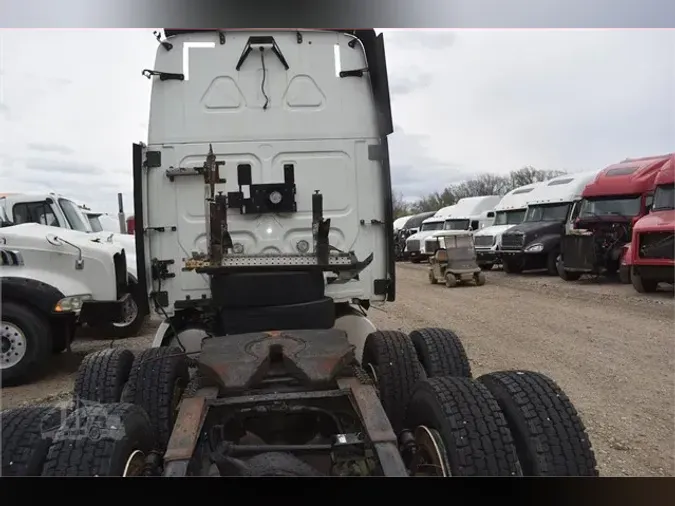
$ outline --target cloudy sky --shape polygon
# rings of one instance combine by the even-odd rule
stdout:
[[[390,138],[394,188],[410,200],[480,172],[505,173],[529,164],[541,169],[588,170],[626,158],[675,151],[675,30],[545,30],[385,31],[396,132]],[[143,68],[152,68],[157,44],[150,30],[0,30],[0,192],[42,190],[60,191],[103,211],[116,212],[116,192],[124,191],[126,208],[131,209],[131,143],[146,139],[150,82],[139,74]]]

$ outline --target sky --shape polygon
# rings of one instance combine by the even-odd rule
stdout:
[[[389,139],[394,190],[410,201],[485,171],[502,175],[526,165],[549,170],[583,171],[602,167],[625,158],[675,152],[675,30],[384,30],[395,131]],[[58,191],[103,212],[116,212],[117,192],[123,192],[126,211],[132,211],[131,144],[147,139],[150,81],[140,75],[143,68],[152,68],[157,45],[151,30],[0,30],[0,193],[16,191]]]

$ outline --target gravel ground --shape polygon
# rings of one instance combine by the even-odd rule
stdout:
[[[554,378],[574,402],[588,428],[602,476],[675,476],[675,302],[672,289],[650,295],[640,295],[629,286],[591,280],[567,283],[558,278],[541,275],[507,275],[500,271],[488,272],[485,287],[461,286],[453,289],[428,285],[426,265],[400,264],[398,268],[397,302],[370,310],[370,317],[379,328],[409,330],[427,326],[447,327],[458,333],[466,346],[476,376],[491,371],[516,368],[540,371]],[[21,405],[59,401],[68,398],[77,366],[85,354],[109,346],[111,341],[83,339],[74,343],[73,354],[59,356],[47,374],[34,384],[2,389],[2,409]],[[115,341],[113,345],[141,349],[150,344],[154,327],[149,325],[141,338]]]

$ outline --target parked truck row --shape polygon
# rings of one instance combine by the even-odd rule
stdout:
[[[655,292],[659,282],[675,282],[674,240],[675,226],[674,201],[675,155],[671,154],[627,159],[598,170],[562,175],[546,181],[529,184],[512,190],[502,197],[490,196],[461,199],[456,205],[443,208],[430,217],[424,218],[428,213],[398,220],[396,234],[403,240],[408,222],[422,222],[420,231],[405,238],[405,246],[397,257],[417,263],[430,257],[438,247],[439,230],[469,230],[472,234],[477,264],[485,271],[500,263],[506,273],[514,274],[529,270],[545,269],[550,275],[557,275],[567,281],[576,281],[584,275],[603,276],[617,276],[624,283],[631,283],[639,293]]]

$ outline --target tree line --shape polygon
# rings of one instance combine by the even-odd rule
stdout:
[[[441,208],[452,205],[461,199],[466,197],[496,195],[503,195],[512,190],[521,186],[546,180],[566,173],[565,171],[549,170],[540,170],[530,166],[512,171],[506,175],[497,175],[489,173],[481,174],[472,179],[446,187],[441,192],[434,192],[412,203],[405,202],[401,193],[395,193],[393,198],[394,218],[424,212],[435,211]]]

